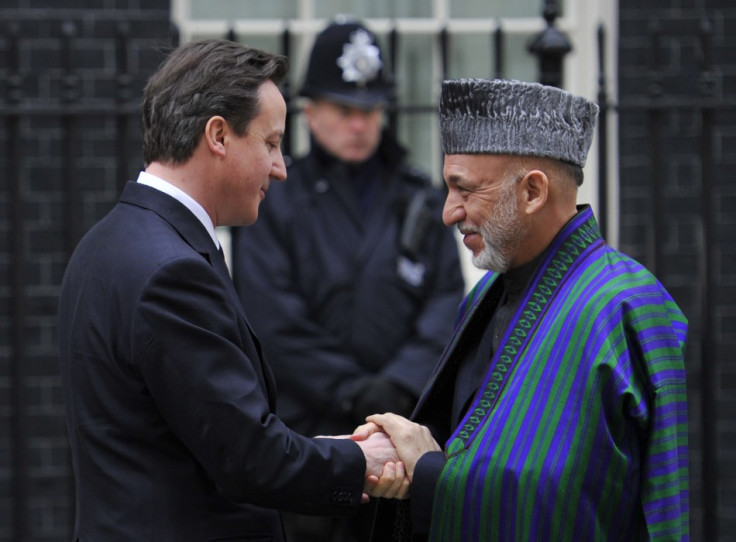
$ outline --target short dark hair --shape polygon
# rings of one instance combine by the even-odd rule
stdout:
[[[583,184],[584,178],[584,173],[583,168],[575,164],[551,158],[541,157],[520,156],[518,161],[515,163],[515,167],[521,172],[533,169],[544,169],[548,176],[553,176],[567,182],[573,183],[577,189]]]
[[[564,178],[574,182],[575,186],[579,188],[583,184],[584,178],[584,172],[582,167],[568,162],[556,161],[555,160],[558,174]]]
[[[280,85],[289,69],[286,57],[246,46],[230,41],[213,39],[191,42],[173,50],[147,83],[143,93],[142,114],[144,137],[144,159],[146,164],[156,161],[177,164],[185,163],[192,155],[201,138],[207,121],[213,116],[220,115],[230,124],[238,135],[243,135],[252,119],[259,114],[259,87],[268,80]]]

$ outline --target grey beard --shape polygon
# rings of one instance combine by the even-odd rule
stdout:
[[[506,272],[510,267],[513,253],[524,233],[524,227],[518,213],[515,190],[516,181],[506,183],[503,194],[495,206],[493,213],[480,227],[480,232],[485,245],[482,251],[477,255],[473,255],[472,262],[476,267],[500,273]]]

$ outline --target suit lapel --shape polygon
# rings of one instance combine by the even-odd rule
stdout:
[[[218,250],[206,229],[196,217],[182,204],[174,198],[155,189],[135,182],[128,182],[119,201],[148,209],[156,213],[176,230],[184,241],[208,261],[225,286],[231,300],[244,324],[249,336],[250,341],[254,346],[258,359],[252,359],[254,365],[258,368],[262,383],[268,391],[268,396],[273,399],[275,395],[275,385],[272,374],[266,363],[260,344],[255,333],[249,323],[230,275],[222,253]]]
[[[237,292],[235,289],[229,270],[227,267],[222,249],[217,250],[213,244],[203,256],[206,257],[225,285],[231,297],[237,305],[239,314],[244,321],[257,347],[260,356],[262,354],[260,344],[248,320]]]

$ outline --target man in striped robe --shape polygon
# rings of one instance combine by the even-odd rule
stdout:
[[[392,414],[371,416],[356,432],[356,439],[381,428],[391,436],[412,482],[410,507],[388,515],[385,505],[377,520],[375,540],[401,539],[402,517],[410,517],[414,540],[449,541],[593,541],[688,540],[688,480],[687,413],[684,361],[687,321],[665,288],[640,264],[605,244],[589,206],[576,206],[577,192],[596,120],[597,105],[552,87],[509,81],[457,80],[443,83],[440,114],[448,194],[443,213],[445,224],[458,226],[477,266],[489,270],[463,301],[452,337],[410,421]]]

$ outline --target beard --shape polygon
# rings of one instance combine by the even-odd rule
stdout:
[[[514,253],[524,237],[525,227],[517,209],[516,192],[516,179],[505,183],[503,191],[491,214],[478,230],[484,242],[484,247],[482,251],[472,256],[472,264],[478,268],[503,273],[509,270]]]

